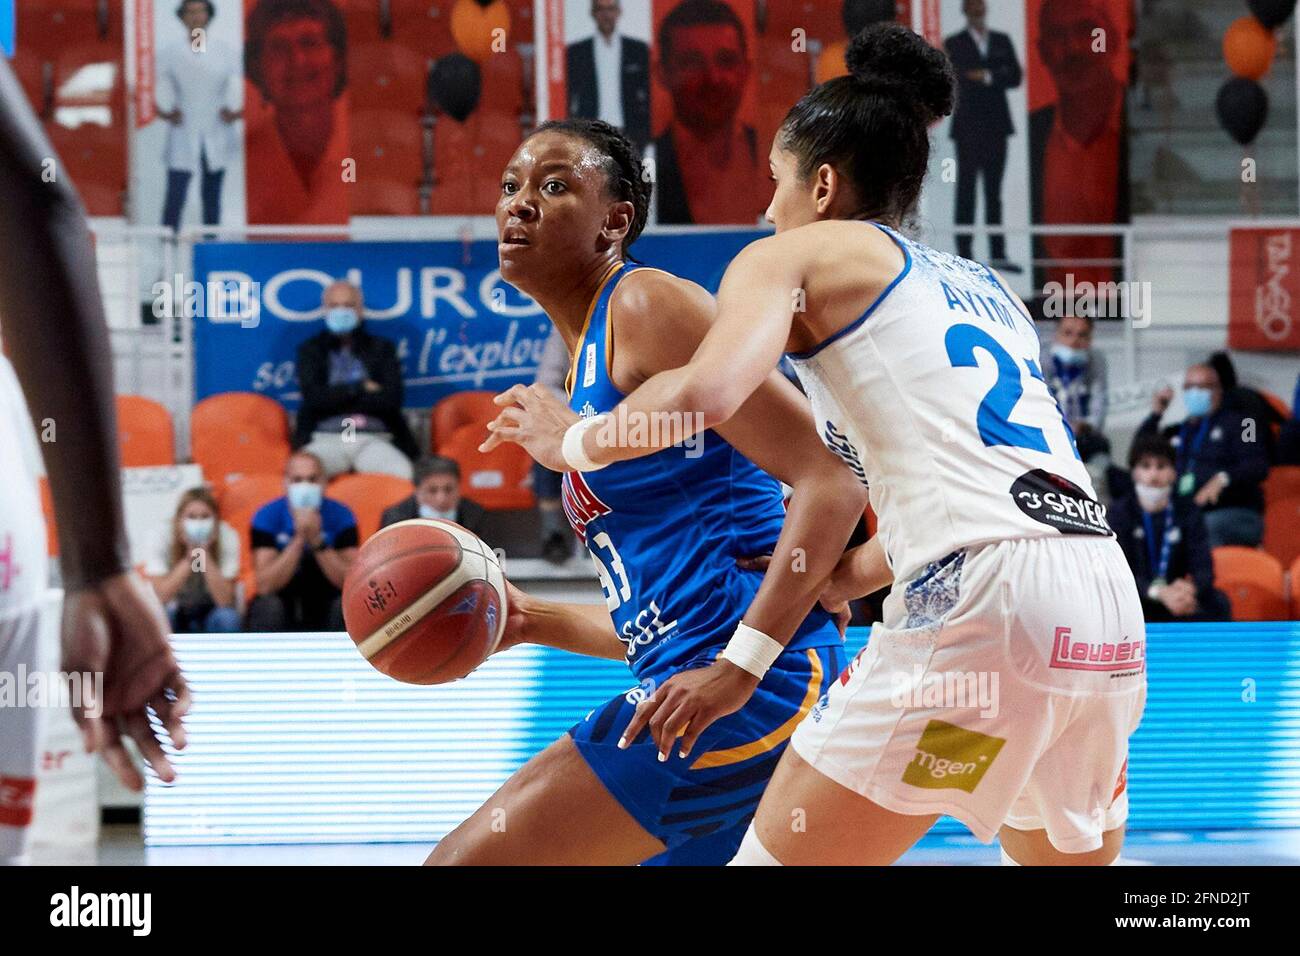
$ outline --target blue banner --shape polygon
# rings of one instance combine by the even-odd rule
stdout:
[[[552,324],[537,304],[500,279],[496,241],[200,243],[194,249],[194,282],[187,287],[179,279],[156,286],[156,311],[166,307],[194,318],[195,400],[230,390],[264,393],[295,409],[299,401],[295,356],[298,345],[324,329],[320,306],[323,289],[336,278],[346,278],[363,288],[368,330],[396,342],[403,365],[407,408],[428,408],[452,392],[468,389],[500,389],[532,381]],[[692,280],[715,292],[731,257],[761,232],[743,231],[646,236],[632,250],[646,263]]]
[[[0,0],[0,52],[7,56],[13,57],[15,46],[15,7],[14,0]]]

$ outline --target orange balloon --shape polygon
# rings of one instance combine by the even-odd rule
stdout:
[[[1235,20],[1228,28],[1223,37],[1223,55],[1228,66],[1235,75],[1257,81],[1268,72],[1277,49],[1277,39],[1273,32],[1268,30],[1254,16],[1245,16]]]
[[[815,68],[815,80],[819,85],[839,76],[847,75],[849,71],[846,65],[845,56],[847,49],[847,41],[838,41],[828,44],[823,47]]]
[[[460,52],[481,65],[493,54],[505,51],[510,23],[510,14],[504,0],[494,0],[486,8],[473,0],[458,0],[451,12],[450,29],[454,40]]]

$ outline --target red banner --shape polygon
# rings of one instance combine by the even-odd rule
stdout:
[[[1300,350],[1300,323],[1296,315],[1300,293],[1300,229],[1247,228],[1230,230],[1229,331],[1228,342],[1229,348],[1247,350]]]
[[[135,62],[134,91],[135,125],[138,129],[146,126],[156,118],[155,81],[155,41],[154,0],[137,0],[135,8],[134,44]]]

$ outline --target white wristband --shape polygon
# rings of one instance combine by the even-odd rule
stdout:
[[[777,657],[785,650],[784,646],[764,633],[741,622],[720,656],[761,680]]]
[[[609,412],[587,418],[581,419],[566,430],[562,444],[562,455],[570,471],[585,472],[595,471],[607,466],[594,462],[586,453],[583,446],[583,438],[587,431],[602,424],[611,417]]]

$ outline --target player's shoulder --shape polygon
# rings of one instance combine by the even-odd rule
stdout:
[[[712,295],[697,283],[655,268],[643,267],[632,270],[622,278],[611,297],[611,312],[617,319],[620,333],[626,334],[628,330],[640,330],[657,335],[669,334],[707,327],[716,308]]]

